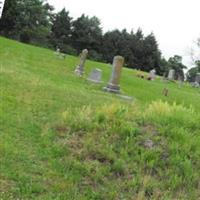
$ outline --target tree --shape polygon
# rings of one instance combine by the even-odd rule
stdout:
[[[194,64],[195,67],[194,67],[189,70],[188,71],[186,75],[187,76],[187,80],[190,82],[194,82],[196,77],[196,74],[199,73],[200,73],[200,37],[199,37],[196,42],[196,49],[195,49],[196,51],[193,50],[192,53],[192,60]]]
[[[121,34],[119,30],[113,30],[115,31],[110,31],[104,34],[102,44],[102,49],[101,51],[103,55],[103,59],[107,62],[111,63],[113,59],[114,56],[120,54],[121,45],[120,47]]]
[[[9,37],[17,39],[23,42],[38,44],[42,44],[46,47],[48,42],[47,39],[48,34],[49,36],[50,29],[51,23],[50,25],[50,20],[52,16],[53,7],[51,6],[47,3],[45,3],[41,0],[6,0],[4,15],[0,23],[2,24],[0,24],[3,28],[0,32],[3,35],[9,36]]]
[[[200,35],[199,37],[194,43],[193,47],[191,47],[190,52],[190,56],[193,64],[195,65],[195,62],[198,60],[200,60]]]
[[[101,55],[98,53],[100,53],[102,37],[102,30],[100,26],[100,20],[96,17],[92,17],[90,18],[87,16],[83,15],[74,21],[73,20],[72,37],[72,46],[79,52],[86,48],[90,51],[90,56],[94,58],[92,55],[92,54],[96,56],[98,58],[96,59],[101,59]]]
[[[64,9],[56,14],[52,13],[54,7],[51,6],[43,0],[6,0],[5,11],[2,19],[0,22],[1,29],[0,34],[25,42],[47,47],[55,48],[57,47],[63,52],[71,54],[75,54],[79,53],[86,48],[89,50],[89,58],[100,61],[105,61],[111,63],[115,55],[122,55],[125,59],[125,67],[134,68],[145,71],[149,71],[154,68],[160,75],[166,71],[166,65],[165,60],[161,58],[161,53],[158,47],[158,44],[153,33],[146,36],[144,36],[142,29],[139,28],[135,33],[132,30],[130,34],[126,29],[121,31],[117,30],[109,31],[103,35],[102,32],[100,20],[96,17],[89,17],[83,14],[80,17],[73,21],[69,14],[69,12]]]
[[[56,14],[53,19],[51,31],[50,41],[55,49],[57,47],[63,52],[67,53],[76,54],[76,50],[74,49],[70,46],[71,42],[72,26],[72,19],[69,15],[69,12],[64,9],[63,10]]]
[[[174,56],[169,58],[168,62],[169,66],[169,69],[174,69],[175,71],[175,79],[177,80],[181,77],[183,80],[184,78],[184,72],[183,70],[188,68],[186,66],[182,64],[182,57],[178,55],[176,55]]]
[[[165,76],[163,77],[167,77],[168,73],[170,69],[170,67],[168,62],[163,56],[160,61],[160,68],[159,66],[160,73],[158,74]]]
[[[119,54],[126,58],[125,59],[125,66],[129,67],[130,68],[136,68],[145,71],[149,71],[154,68],[156,69],[157,73],[161,74],[163,70],[160,69],[161,54],[158,48],[158,46],[157,42],[153,33],[145,37],[144,36],[141,29],[138,29],[136,33],[133,32],[129,33],[125,29],[121,31],[118,30],[110,31],[104,34],[103,39],[102,48],[102,52],[104,60],[108,62],[112,62],[113,56]]]
[[[186,75],[187,76],[187,80],[190,82],[195,82],[196,74],[199,73],[200,73],[200,60],[199,60],[195,62],[196,67],[194,67],[189,70],[188,71]]]
[[[144,38],[143,47],[143,59],[142,67],[143,65],[143,70],[148,71],[149,71],[154,68],[158,72],[156,73],[161,74],[160,63],[161,58],[161,54],[158,48],[158,45],[155,37],[153,33],[152,33]]]
[[[0,34],[9,37],[13,37],[13,30],[15,29],[16,25],[16,20],[15,20],[19,15],[20,12],[18,6],[17,7],[18,1],[19,0],[6,0],[5,3],[4,9],[2,17],[0,21],[0,25],[1,29],[0,30]]]

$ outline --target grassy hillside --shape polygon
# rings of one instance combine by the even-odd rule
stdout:
[[[199,90],[186,86],[180,88],[174,83],[165,83],[159,80],[152,82],[140,79],[135,76],[136,72],[128,69],[123,69],[121,84],[123,94],[133,97],[133,101],[127,101],[115,95],[103,92],[102,88],[109,79],[111,69],[109,65],[90,61],[86,61],[86,70],[85,77],[79,78],[74,75],[73,71],[79,59],[68,55],[65,60],[57,58],[52,51],[31,46],[0,38],[0,132],[0,199],[45,199],[72,200],[102,199],[125,200],[160,199],[164,200],[179,199],[200,199],[200,95]],[[97,85],[89,83],[86,78],[93,67],[103,69],[103,77],[104,83]],[[163,97],[162,91],[164,87],[169,87],[169,97]]]

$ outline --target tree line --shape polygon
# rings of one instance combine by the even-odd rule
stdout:
[[[55,49],[59,48],[64,53],[74,55],[78,55],[82,49],[88,48],[89,52],[89,58],[98,61],[110,63],[115,55],[120,55],[125,57],[125,67],[137,69],[145,71],[149,71],[154,68],[159,75],[167,75],[169,69],[175,69],[176,73],[176,79],[184,74],[183,69],[187,68],[182,63],[182,58],[177,55],[167,60],[163,57],[161,51],[159,50],[158,43],[153,33],[145,36],[141,28],[137,30],[129,32],[125,29],[121,31],[117,29],[103,33],[100,20],[96,16],[90,17],[84,14],[76,19],[73,19],[68,11],[64,9],[57,13],[55,13],[53,6],[42,0],[6,0],[5,3],[4,13],[0,22],[0,35],[23,42],[48,48]]]
[[[192,54],[193,55],[191,55],[194,67],[189,70],[188,71],[186,75],[187,76],[187,80],[190,82],[195,82],[196,74],[199,73],[200,73],[200,35],[196,42],[196,50],[197,54],[195,57],[194,53],[195,54],[193,50]]]

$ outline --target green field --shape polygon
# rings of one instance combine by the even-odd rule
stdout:
[[[85,68],[86,72],[83,78],[75,76],[73,71],[78,63],[78,58],[67,55],[66,59],[59,59],[52,51],[16,42],[0,37],[0,199],[5,200],[9,199],[70,200],[143,200],[147,199],[160,200],[195,200],[200,199],[200,91],[186,85],[181,88],[175,83],[166,83],[160,80],[150,82],[136,77],[136,71],[124,68],[122,73],[121,84],[122,94],[133,97],[133,101],[127,101],[116,95],[104,92],[102,88],[108,82],[111,71],[110,65],[87,60]],[[99,85],[92,84],[85,79],[93,68],[99,68],[103,70],[103,83]],[[169,90],[169,97],[162,96],[162,91],[166,86]],[[150,141],[152,146],[146,145]]]

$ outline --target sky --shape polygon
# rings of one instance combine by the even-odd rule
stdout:
[[[189,68],[191,64],[190,57],[190,50],[193,45],[194,47],[194,42],[200,35],[200,0],[120,0],[122,1],[116,0],[46,0],[57,9],[55,10],[58,11],[65,7],[70,12],[70,16],[76,19],[84,13],[91,17],[95,15],[99,18],[104,32],[118,28],[121,30],[125,28],[129,31],[133,30],[135,31],[139,28],[141,28],[145,35],[149,34],[153,32],[158,42],[160,50],[165,58],[168,58],[176,54],[183,56],[183,61]]]

